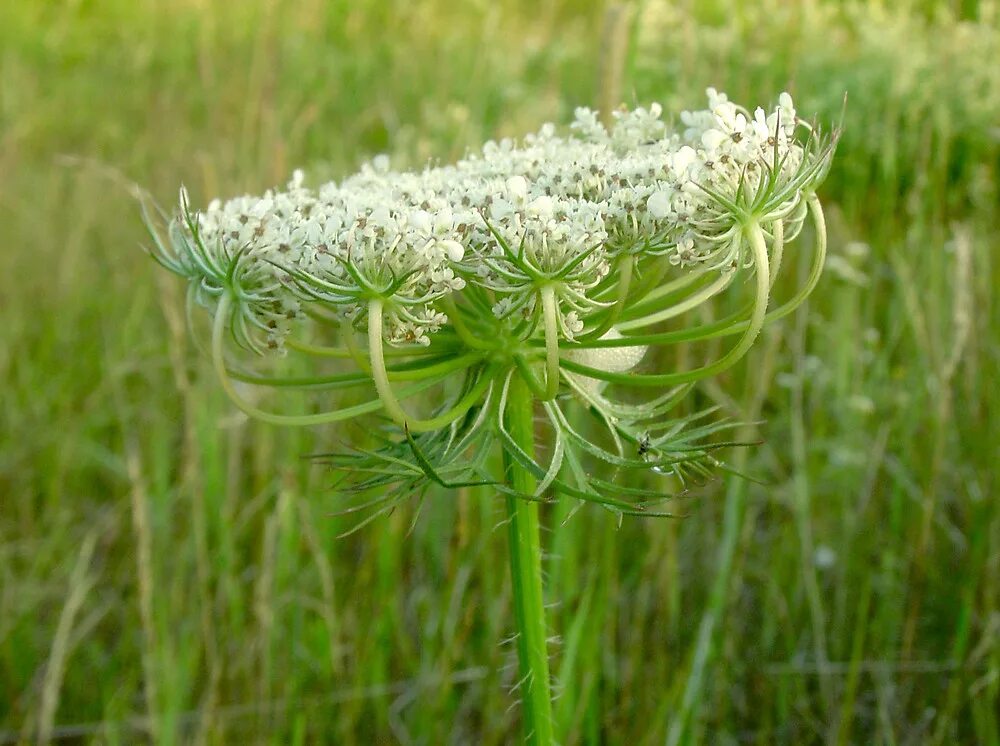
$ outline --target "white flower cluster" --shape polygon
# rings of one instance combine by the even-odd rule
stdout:
[[[607,130],[590,109],[579,109],[567,135],[548,124],[519,142],[509,139],[492,142],[455,164],[408,172],[391,171],[387,158],[381,156],[344,181],[307,189],[298,171],[285,190],[212,202],[204,212],[191,213],[182,195],[182,215],[172,228],[174,269],[196,281],[196,293],[204,303],[236,284],[246,340],[262,333],[271,347],[278,347],[304,303],[318,303],[342,319],[361,324],[371,297],[385,299],[385,339],[393,344],[422,343],[447,320],[436,301],[473,283],[491,291],[495,316],[535,315],[539,288],[548,283],[556,288],[561,333],[570,339],[584,328],[587,314],[601,306],[594,293],[618,257],[665,258],[677,266],[732,271],[745,260],[738,223],[750,217],[762,223],[781,217],[791,235],[804,212],[803,194],[820,172],[819,159],[794,136],[799,122],[790,95],[782,93],[774,110],[748,112],[711,88],[706,110],[682,113],[677,128],[662,122],[660,105],[614,112],[615,124]]]

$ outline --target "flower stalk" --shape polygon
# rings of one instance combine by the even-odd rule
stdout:
[[[544,325],[544,335],[546,355],[545,384],[542,400],[547,401],[554,399],[558,393],[559,387],[559,345],[558,312],[554,289],[550,284],[541,289],[540,293]]]
[[[549,746],[554,742],[551,693],[542,576],[539,513],[539,503],[507,495],[506,502],[512,588],[517,635],[516,639],[519,664],[518,689],[522,704],[522,724],[525,743],[535,746]],[[534,400],[529,387],[518,374],[510,377],[507,395],[507,430],[527,458],[534,458]],[[518,460],[505,455],[505,470],[511,490],[527,495],[535,494],[536,478]]]

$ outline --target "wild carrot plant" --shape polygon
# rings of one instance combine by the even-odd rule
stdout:
[[[707,109],[682,113],[676,126],[662,122],[660,105],[615,112],[613,127],[605,128],[592,110],[580,109],[566,133],[549,124],[520,141],[491,142],[455,164],[402,173],[379,157],[346,180],[310,188],[299,170],[284,189],[193,208],[184,189],[176,213],[146,213],[157,261],[188,281],[188,311],[203,307],[212,315],[210,352],[219,381],[237,408],[273,425],[316,426],[374,416],[367,441],[327,456],[372,518],[430,487],[491,487],[506,501],[525,740],[534,744],[554,742],[539,528],[539,503],[558,498],[596,504],[618,515],[671,516],[670,502],[688,483],[726,466],[715,455],[726,424],[705,413],[671,414],[697,381],[729,369],[747,353],[765,324],[795,310],[815,287],[825,261],[826,229],[816,190],[826,174],[836,141],[798,118],[790,95],[782,93],[775,108],[750,112],[709,88]],[[808,278],[792,297],[772,304],[771,293],[787,247],[809,218],[815,238]],[[690,370],[657,371],[644,363],[649,349],[722,338],[735,340],[724,354]],[[364,391],[311,414],[262,410],[243,390],[248,385],[301,390],[329,402],[331,392]],[[747,294],[742,309],[712,322],[678,325],[692,311],[732,289]],[[287,354],[316,359],[315,376],[290,377],[267,359]],[[583,414],[596,419],[597,428],[580,427]],[[648,396],[622,398],[623,389],[648,392]],[[251,372],[248,358],[271,370]]]

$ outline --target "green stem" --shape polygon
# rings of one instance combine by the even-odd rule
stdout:
[[[302,377],[282,376],[259,376],[238,370],[229,370],[229,377],[245,383],[276,388],[333,389],[366,385],[372,382],[371,373],[348,373],[323,376],[306,376]],[[419,381],[431,378],[440,378],[446,374],[465,369],[482,360],[482,354],[471,353],[457,357],[452,356],[439,361],[434,359],[421,365],[420,359],[407,361],[395,368],[386,368],[389,381]]]
[[[473,349],[488,350],[493,349],[494,345],[484,341],[476,337],[474,332],[469,328],[462,316],[461,312],[453,298],[449,296],[445,296],[442,300],[443,305],[454,330],[461,341]]]
[[[678,296],[683,297],[690,286],[702,287],[711,280],[711,272],[704,270],[699,270],[687,273],[678,278],[659,285],[639,287],[634,295],[635,302],[623,312],[622,319],[629,320],[635,318],[639,318],[673,304]]]
[[[307,343],[292,339],[288,339],[285,343],[288,348],[300,352],[317,356],[324,357],[347,359],[352,357],[351,352],[344,348],[324,346]]]
[[[549,746],[554,742],[543,594],[538,508],[536,502],[506,496],[511,573],[517,633],[524,741],[531,746]],[[521,376],[515,375],[511,377],[506,414],[508,431],[517,444],[528,456],[533,458],[534,446],[533,399],[530,391]],[[504,458],[508,482],[511,488],[522,494],[533,495],[537,487],[535,477],[505,452]]]
[[[346,348],[317,345],[293,339],[285,339],[285,346],[290,349],[307,354],[319,357],[346,359],[354,359],[357,354]],[[432,348],[414,349],[410,347],[403,349],[386,350],[386,357],[412,357],[438,355],[442,353],[441,345]]]
[[[745,332],[751,322],[740,318],[746,314],[744,310],[712,323],[692,328],[654,334],[628,335],[621,338],[591,340],[584,344],[563,343],[563,349],[594,349],[624,347],[643,345],[664,345],[723,337]],[[824,214],[819,200],[814,194],[806,199],[814,222],[815,236],[814,254],[808,277],[795,295],[778,307],[765,314],[764,323],[770,323],[786,317],[797,309],[813,291],[821,278],[827,250],[827,238]],[[630,308],[625,315],[628,319],[633,317],[633,312]]]
[[[699,306],[727,288],[731,283],[736,275],[736,271],[723,271],[714,282],[682,301],[674,305],[655,313],[629,321],[622,322],[618,326],[618,330],[623,332],[652,325],[668,319],[673,318]]]
[[[562,367],[566,370],[610,383],[631,384],[642,386],[668,386],[700,380],[727,370],[740,360],[751,347],[762,329],[765,320],[770,288],[770,273],[766,242],[759,225],[753,221],[744,226],[744,234],[750,246],[756,281],[756,291],[748,325],[739,341],[730,351],[713,363],[684,372],[661,374],[644,374],[608,372],[567,359],[562,359]]]
[[[634,257],[627,256],[620,259],[616,265],[618,278],[615,303],[607,313],[603,321],[594,329],[578,338],[582,341],[599,338],[608,332],[617,322],[621,316],[629,297],[635,263]]]
[[[533,395],[543,402],[547,399],[547,393],[545,385],[535,375],[531,367],[531,362],[526,356],[518,354],[514,356],[514,361],[520,374]]]
[[[341,325],[342,334],[351,357],[359,369],[367,373],[371,373],[369,362],[359,347],[351,324],[345,320]],[[381,316],[379,319],[379,330],[381,335]]]
[[[773,240],[772,254],[770,268],[770,287],[773,288],[782,261],[784,245],[784,238],[783,221],[780,219],[775,220],[772,228]]]
[[[224,334],[232,300],[227,292],[220,297],[213,324],[212,345],[212,358],[215,371],[224,390],[232,402],[246,414],[267,423],[282,426],[309,426],[343,421],[359,416],[379,411],[383,408],[383,401],[376,400],[353,406],[316,414],[302,415],[282,415],[261,410],[243,398],[233,385],[225,362],[224,349]],[[412,396],[437,384],[438,380],[431,379],[412,386],[401,393],[402,397]]]
[[[552,400],[557,396],[559,388],[559,355],[558,312],[554,288],[550,285],[546,285],[540,291],[543,312],[544,330],[544,336],[546,352],[545,401]]]
[[[373,299],[369,302],[368,335],[370,365],[372,378],[385,411],[400,425],[414,432],[426,432],[442,428],[465,414],[482,397],[489,385],[491,378],[488,372],[480,377],[477,381],[455,405],[443,413],[428,419],[419,419],[409,416],[402,407],[390,384],[389,375],[385,365],[384,349],[382,336],[383,316],[383,300]]]

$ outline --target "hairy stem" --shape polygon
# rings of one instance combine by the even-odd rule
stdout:
[[[523,725],[525,742],[531,746],[548,746],[554,742],[543,594],[538,508],[537,503],[512,496],[506,496],[511,573],[517,633]],[[511,378],[506,411],[507,426],[512,438],[529,457],[533,457],[534,445],[533,398],[523,379],[515,374]],[[505,453],[505,467],[509,486],[520,493],[530,495],[536,491],[536,479],[517,460]]]

